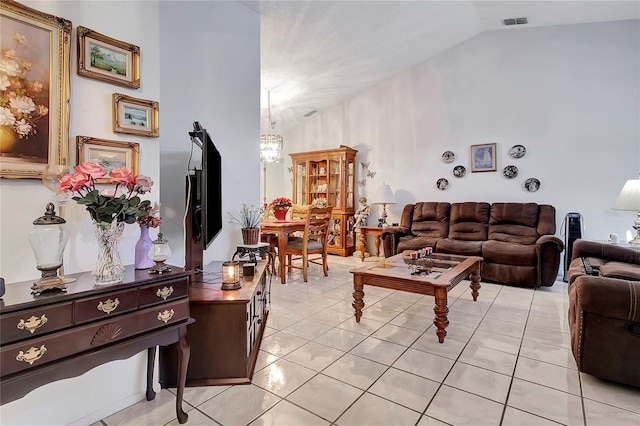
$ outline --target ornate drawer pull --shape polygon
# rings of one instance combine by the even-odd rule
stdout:
[[[47,351],[47,350],[44,344],[39,348],[32,347],[25,352],[21,351],[20,350],[16,358],[17,361],[23,361],[29,363],[31,366],[36,361],[40,359]]]
[[[104,302],[101,301],[97,306],[97,309],[104,312],[104,313],[109,314],[112,312],[117,308],[120,303],[118,297],[114,300],[108,299]]]
[[[45,313],[39,319],[35,316],[31,316],[28,320],[20,319],[19,323],[17,324],[17,328],[22,330],[26,329],[28,331],[32,334],[36,331],[35,330],[44,325],[48,320]]]
[[[174,290],[173,286],[168,287],[170,288],[164,287],[161,289],[157,289],[156,295],[164,300],[165,300],[170,296],[173,294]]]
[[[169,310],[171,311],[167,310],[158,313],[157,319],[164,322],[165,324],[173,317],[175,313],[173,309]]]

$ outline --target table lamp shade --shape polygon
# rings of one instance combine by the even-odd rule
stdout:
[[[383,185],[379,187],[371,204],[385,204],[383,205],[391,204],[395,204],[396,200],[394,195],[389,185],[383,183]]]
[[[626,182],[614,203],[612,208],[616,210],[635,211],[640,211],[640,178],[638,179],[631,179]]]

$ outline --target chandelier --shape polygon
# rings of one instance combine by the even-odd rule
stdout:
[[[260,137],[260,160],[268,163],[275,162],[279,162],[281,158],[281,153],[283,145],[283,140],[282,136],[274,134],[262,134]],[[268,111],[269,125],[271,129],[274,129],[275,123],[271,118],[270,91],[268,91]]]

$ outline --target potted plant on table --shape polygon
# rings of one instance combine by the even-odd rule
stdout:
[[[278,221],[284,221],[287,213],[292,204],[291,200],[285,197],[280,197],[275,199],[269,204],[269,208],[273,210],[274,215]]]
[[[252,205],[243,204],[239,214],[228,213],[230,223],[235,223],[241,226],[243,238],[243,243],[246,245],[253,245],[258,244],[259,240],[260,222],[262,216],[264,212],[264,208]]]

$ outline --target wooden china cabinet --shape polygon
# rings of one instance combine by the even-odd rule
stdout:
[[[339,148],[290,154],[293,164],[293,204],[311,204],[315,202],[326,200],[327,206],[333,206],[332,221],[329,231],[328,246],[328,252],[342,256],[352,255],[355,250],[355,238],[353,230],[355,206],[355,158],[358,151],[342,144]]]

